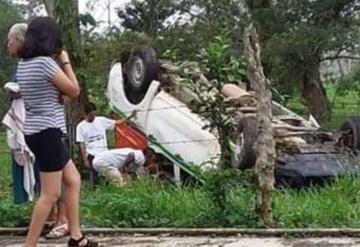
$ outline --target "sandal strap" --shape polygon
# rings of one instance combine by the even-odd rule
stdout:
[[[98,243],[96,241],[92,241],[86,238],[84,234],[83,234],[81,238],[77,240],[76,240],[72,238],[69,239],[68,246],[71,247],[98,247]],[[78,245],[81,244],[79,243],[86,239],[87,240],[87,244],[82,246]]]
[[[60,225],[53,228],[53,230],[57,231],[60,230],[65,229],[63,230],[68,230],[68,228],[67,223]]]
[[[69,231],[68,232],[68,228],[67,224],[63,224],[53,228],[46,236],[46,237],[50,238],[57,237],[61,237],[67,235]]]
[[[72,238],[69,239],[68,244],[69,247],[75,247],[79,246],[79,243],[83,240],[85,239],[85,235],[83,234],[81,238],[77,240],[76,240]]]

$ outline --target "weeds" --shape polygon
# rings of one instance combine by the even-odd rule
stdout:
[[[87,224],[93,225],[95,221],[97,226],[118,227],[155,227],[162,226],[185,227],[191,225],[195,226],[206,224],[207,214],[211,212],[210,201],[202,191],[197,189],[175,187],[168,185],[161,185],[149,180],[141,180],[126,186],[122,188],[118,188],[111,185],[101,186],[93,193],[93,196],[86,197],[83,201],[85,220]]]
[[[291,227],[360,227],[360,199],[359,195],[360,183],[357,178],[345,178],[334,182],[335,183],[322,188],[317,188],[301,191],[288,190],[281,192],[277,192],[275,195],[275,201],[274,214],[276,219],[282,226]]]
[[[250,174],[237,173],[233,175],[230,171],[223,174],[208,174],[207,178],[214,179],[202,187],[178,187],[166,184],[158,184],[149,180],[139,180],[119,189],[106,183],[93,190],[84,183],[81,204],[83,225],[90,227],[222,227],[248,227],[253,228],[264,227],[255,213],[255,192]],[[293,228],[300,227],[360,227],[360,181],[354,178],[345,178],[323,188],[315,188],[304,191],[288,190],[274,192],[274,217],[279,227]],[[14,206],[11,198],[8,193],[0,197],[0,227],[11,227],[28,226],[32,209],[31,205],[24,205]]]

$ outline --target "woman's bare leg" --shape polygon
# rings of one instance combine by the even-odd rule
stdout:
[[[69,229],[71,237],[75,238],[75,239],[81,236],[81,233],[79,219],[79,206],[80,190],[81,184],[80,175],[71,159],[66,165],[63,170],[63,180],[65,187],[65,195],[64,202],[65,202],[67,218],[69,223]]]
[[[34,208],[33,212],[30,226],[29,231],[27,235],[25,243],[25,247],[36,247],[37,243],[46,220],[49,215],[52,208],[58,199],[60,195],[60,189],[63,171],[59,171],[57,172],[40,172],[41,189],[41,193],[39,198]]]
[[[57,217],[56,226],[59,226],[68,223],[66,213],[66,208],[65,203],[63,198],[59,200],[58,199],[57,205],[57,209],[58,209],[57,213]]]

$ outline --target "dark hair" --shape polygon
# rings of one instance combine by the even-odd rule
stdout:
[[[37,17],[31,21],[28,27],[27,31],[25,35],[24,45],[20,55],[23,58],[30,58],[40,56],[52,56],[61,52],[62,48],[62,42],[60,36],[60,31],[58,26],[52,18],[48,17]]]
[[[159,163],[161,160],[159,156],[150,148],[145,148],[143,151],[144,157],[145,155],[145,160],[147,161]]]
[[[84,110],[85,114],[89,114],[90,113],[97,110],[96,105],[93,103],[92,102],[88,103],[86,106],[85,104]]]

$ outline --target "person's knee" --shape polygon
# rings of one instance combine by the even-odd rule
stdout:
[[[54,205],[58,200],[60,198],[60,194],[61,194],[60,190],[58,191],[51,191],[41,192],[39,200],[44,202],[48,204]]]
[[[66,165],[65,170],[63,174],[63,182],[66,188],[71,189],[75,189],[80,188],[81,183],[81,179],[80,174],[76,168],[73,162],[70,160],[68,164]]]
[[[80,189],[81,183],[81,178],[79,173],[77,172],[78,173],[71,174],[67,176],[64,182],[64,183],[67,188],[74,189]]]

